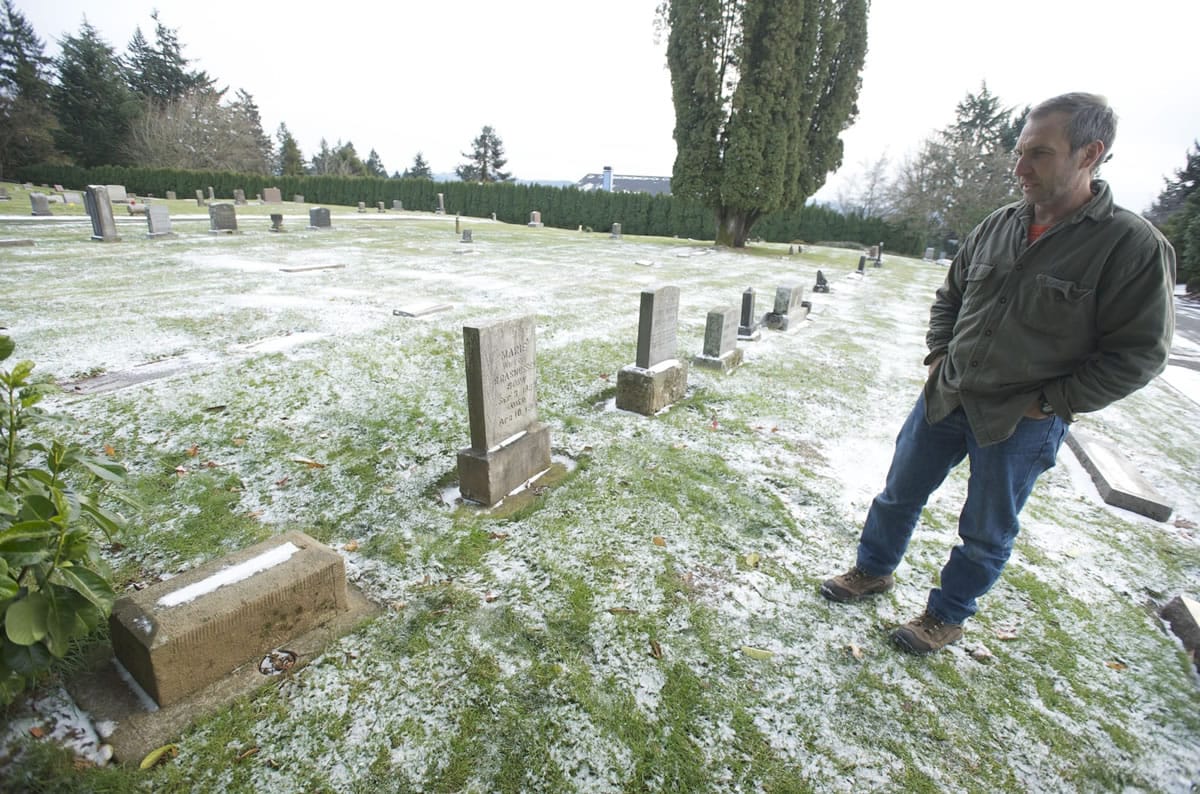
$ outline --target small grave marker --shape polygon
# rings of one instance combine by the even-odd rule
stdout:
[[[756,297],[754,288],[747,288],[742,295],[740,318],[738,337],[740,341],[756,341],[762,337],[755,309]]]
[[[232,234],[237,232],[236,210],[233,204],[227,203],[216,203],[209,206],[210,224],[210,233],[219,234]]]
[[[111,203],[126,203],[130,201],[130,197],[127,192],[126,187],[122,185],[107,185],[108,196]]]
[[[544,225],[542,221],[540,211],[531,211],[528,226],[534,228],[542,228]]]
[[[440,215],[445,214],[444,193],[437,193],[437,205],[436,214]]]
[[[265,204],[279,204],[283,203],[282,192],[278,187],[270,187],[268,188],[263,188],[261,195],[261,201]],[[303,200],[301,196],[301,202]]]
[[[610,235],[611,239],[622,239],[622,230],[621,223],[615,221],[612,225]]]
[[[698,366],[727,373],[742,363],[743,351],[737,347],[739,308],[734,306],[716,308],[710,311],[707,316],[702,354],[693,357],[693,363]]]
[[[773,330],[786,331],[796,322],[805,318],[808,312],[802,301],[803,289],[797,286],[790,287],[778,287],[776,291],[775,300],[773,311],[766,313],[763,320],[764,325]]]
[[[649,416],[680,399],[686,391],[687,377],[687,363],[676,359],[679,297],[679,287],[667,286],[641,292],[636,359],[633,365],[622,368],[618,374],[616,407]]]
[[[860,259],[858,263],[857,270],[858,273],[863,274],[865,273],[865,265],[867,257],[865,256],[860,256]]]
[[[197,206],[201,207],[206,206],[206,201],[204,195],[204,193],[200,188],[195,191],[196,202]]]
[[[815,293],[827,293],[830,291],[828,282],[825,276],[821,270],[818,270],[816,276],[816,282],[812,290]]]
[[[1160,610],[1160,617],[1168,622],[1172,631],[1180,640],[1189,653],[1196,668],[1200,673],[1200,602],[1186,595],[1180,595],[1173,599]]]
[[[392,209],[398,211],[403,211],[403,204],[401,200],[397,199],[393,199],[392,204]]]
[[[293,202],[301,204],[305,203],[305,199],[304,195],[300,194],[294,194],[293,198]]]
[[[360,200],[357,204],[357,211],[360,213],[366,213],[366,203]]]
[[[244,190],[239,188],[233,191],[234,205],[246,205],[247,203]]]
[[[462,237],[461,242],[466,243],[473,243],[472,229],[464,229],[462,232]]]
[[[924,252],[923,256],[923,260],[928,261],[933,261],[934,259],[935,249],[932,247],[927,247]]]
[[[148,228],[148,237],[153,238],[173,236],[171,222],[167,206],[160,204],[149,205],[146,215]]]
[[[176,191],[172,190],[167,190],[165,196],[167,201],[173,201],[177,200],[177,195]]]
[[[49,199],[47,195],[40,192],[31,192],[29,196],[31,204],[31,215],[40,217],[45,216],[52,216],[49,206]]]
[[[384,201],[378,201],[376,205],[378,213],[386,213],[385,205]]]
[[[272,213],[270,216],[271,223],[270,232],[282,232],[286,231],[283,225],[283,215],[279,213]]]
[[[330,212],[327,208],[321,207],[310,208],[309,215],[310,222],[309,229],[332,229],[331,223]]]
[[[537,421],[535,338],[534,317],[528,316],[482,326],[465,326],[463,330],[471,446],[458,454],[461,495],[466,499],[490,506],[497,503],[516,488],[549,469],[551,464],[549,428]]]

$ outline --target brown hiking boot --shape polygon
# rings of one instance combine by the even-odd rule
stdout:
[[[820,592],[827,599],[838,602],[848,602],[857,601],[869,596],[879,594],[892,589],[895,581],[891,575],[876,576],[869,574],[855,566],[845,573],[827,580],[821,585]]]
[[[946,623],[926,609],[919,617],[910,621],[893,632],[891,638],[896,645],[912,653],[927,654],[938,650],[960,639],[963,634],[962,624]]]

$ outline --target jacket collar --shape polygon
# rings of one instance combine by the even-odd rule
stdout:
[[[1056,225],[1061,225],[1077,223],[1085,218],[1099,222],[1112,217],[1114,210],[1114,204],[1111,189],[1105,180],[1093,179],[1091,185],[1092,199],[1076,211],[1073,215]],[[1026,228],[1032,223],[1034,212],[1034,205],[1022,200],[1011,205],[1014,209]]]

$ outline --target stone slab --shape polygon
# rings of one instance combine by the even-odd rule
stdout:
[[[618,372],[616,402],[616,408],[648,416],[656,413],[682,398],[686,392],[688,367],[684,361],[670,361],[649,370],[629,365]]]
[[[701,368],[719,371],[727,374],[742,364],[744,355],[742,349],[736,347],[731,351],[715,358],[702,354],[693,357],[692,361],[693,365]]]
[[[293,273],[298,273],[324,270],[343,269],[347,266],[344,264],[331,264],[327,265],[318,265],[280,268],[280,272]]]
[[[114,654],[132,677],[160,707],[175,703],[242,666],[287,643],[348,609],[344,562],[337,553],[303,533],[293,530],[117,600],[108,621]]]
[[[85,188],[84,197],[84,204],[92,224],[93,234],[91,239],[95,241],[108,242],[113,242],[121,240],[116,231],[109,187],[102,185],[89,185]]]
[[[431,302],[425,303],[410,304],[393,310],[393,315],[413,318],[425,316],[430,314],[448,310],[453,308],[451,304],[445,303],[436,303]]]
[[[279,680],[278,676],[265,674],[259,670],[260,659],[253,659],[211,684],[170,705],[159,708],[143,692],[139,694],[128,682],[128,672],[123,674],[109,648],[100,646],[81,669],[66,680],[66,688],[78,705],[87,712],[94,723],[110,722],[116,727],[106,740],[113,748],[115,761],[127,765],[137,765],[150,751],[175,740],[195,723],[218,714],[235,701]],[[353,586],[347,585],[348,608],[317,627],[288,641],[286,649],[296,655],[294,673],[322,654],[331,642],[353,630],[382,611]]]
[[[1166,521],[1174,510],[1148,481],[1142,476],[1114,445],[1072,427],[1067,435],[1066,441],[1097,487],[1104,502],[1113,506],[1131,511],[1158,521]]]
[[[709,311],[706,320],[706,326],[702,350],[703,356],[711,358],[719,358],[733,352],[736,347],[738,329],[739,311],[738,307],[719,307]]]
[[[679,287],[665,286],[657,289],[642,291],[640,300],[639,325],[635,366],[644,369],[654,368],[657,364],[676,358],[677,353],[677,335],[679,300]]]
[[[33,246],[35,245],[35,241],[31,239],[0,239],[0,247],[10,247]]]
[[[459,451],[458,464],[460,492],[463,498],[487,506],[495,505],[513,491],[551,467],[550,435],[548,426],[536,422],[518,436],[497,448],[485,451],[470,448]]]
[[[1173,599],[1160,610],[1160,617],[1169,623],[1172,631],[1180,640],[1185,648],[1189,653],[1198,671],[1200,671],[1200,602],[1185,595],[1180,595]]]

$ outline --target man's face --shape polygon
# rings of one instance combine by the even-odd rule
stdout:
[[[1067,115],[1061,113],[1052,113],[1040,118],[1027,121],[1018,140],[1014,153],[1017,157],[1014,171],[1025,199],[1035,205],[1052,206],[1069,201],[1083,187],[1091,186],[1091,171],[1083,163],[1086,156],[1086,146],[1072,154],[1066,132]]]

